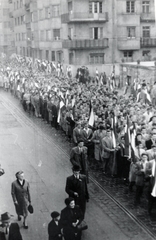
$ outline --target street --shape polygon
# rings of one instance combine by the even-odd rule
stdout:
[[[15,179],[15,173],[20,170],[24,170],[25,178],[30,182],[30,187],[32,202],[34,209],[34,214],[28,216],[28,223],[29,229],[25,230],[22,225],[22,222],[18,222],[20,226],[22,235],[24,240],[43,240],[48,239],[47,226],[51,219],[50,214],[53,211],[60,211],[65,207],[64,200],[67,196],[65,192],[65,187],[66,177],[72,174],[71,166],[67,155],[59,146],[58,141],[55,145],[55,136],[48,137],[42,128],[42,123],[40,119],[41,129],[36,128],[32,125],[27,123],[33,120],[26,115],[22,115],[22,116],[13,110],[14,105],[22,112],[21,108],[19,106],[19,101],[10,95],[10,93],[6,93],[1,90],[0,95],[0,163],[5,170],[5,174],[0,179],[0,214],[1,214],[7,211],[14,215],[13,221],[17,221],[14,206],[11,195],[11,184]],[[89,228],[83,234],[82,240],[101,240],[106,239],[110,240],[145,239],[152,239],[141,229],[124,213],[111,202],[111,200],[107,199],[108,204],[102,207],[102,201],[106,200],[107,196],[103,196],[100,201],[96,195],[97,192],[97,188],[91,181],[89,184],[90,200],[87,206],[86,218]],[[108,208],[114,209],[114,214],[109,214],[110,209]],[[8,97],[9,105],[6,100]],[[47,126],[47,129],[49,127],[49,132],[51,127]]]

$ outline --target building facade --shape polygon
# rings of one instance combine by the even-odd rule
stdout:
[[[7,54],[7,55],[13,52],[14,50],[14,40],[13,29],[12,22],[11,20],[13,16],[11,14],[12,11],[10,7],[9,1],[4,0],[0,0],[0,52],[3,53]]]
[[[15,52],[18,54],[35,58],[44,59],[51,61],[59,61],[65,64],[69,64],[77,67],[84,65],[90,68],[97,68],[102,69],[105,64],[114,64],[123,62],[136,61],[154,60],[156,56],[156,28],[154,6],[154,0],[145,1],[141,0],[62,0],[9,0],[8,2],[4,0],[9,6],[10,26],[15,44]],[[6,14],[5,6],[4,11],[8,19],[8,11]],[[6,38],[4,30],[3,38]]]

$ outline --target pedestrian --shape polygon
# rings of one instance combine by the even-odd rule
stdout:
[[[135,171],[136,176],[135,183],[136,185],[135,200],[134,204],[137,206],[139,203],[140,205],[140,199],[143,193],[144,186],[146,178],[145,171],[146,165],[148,161],[148,154],[146,153],[142,153],[140,161],[136,162],[135,167],[136,168]]]
[[[48,230],[49,240],[62,240],[62,234],[60,220],[60,213],[59,213],[56,211],[55,211],[51,213],[52,220],[48,225]]]
[[[112,165],[113,159],[115,148],[113,146],[113,141],[111,135],[111,130],[109,129],[107,129],[106,134],[106,138],[105,136],[102,140],[102,157],[103,169],[103,173],[107,175],[112,175],[112,171],[111,167]]]
[[[14,202],[16,211],[18,218],[19,222],[21,220],[21,216],[23,216],[23,225],[25,229],[28,229],[27,221],[28,211],[28,205],[32,204],[31,203],[30,190],[29,182],[28,181],[24,179],[24,175],[23,171],[18,171],[15,175],[17,179],[12,183],[11,194],[12,194],[13,202]]]
[[[84,144],[83,140],[79,139],[78,144],[78,146],[77,147],[73,147],[70,154],[70,160],[73,166],[75,165],[79,165],[80,169],[80,173],[86,175],[87,179],[87,183],[88,181],[88,162],[87,147],[84,146]]]
[[[10,213],[6,212],[2,214],[1,213],[1,218],[0,222],[1,220],[0,231],[0,240],[22,240],[22,236],[20,232],[20,229],[18,223],[12,222],[11,224],[11,217]]]
[[[67,176],[65,190],[69,196],[70,197],[74,198],[76,205],[80,205],[79,206],[82,212],[84,219],[86,208],[86,202],[90,201],[89,200],[89,196],[87,184],[87,180],[85,175],[80,174],[80,166],[78,165],[74,165],[72,169],[74,174],[68,177]]]
[[[75,205],[75,201],[74,198],[70,197],[68,198],[66,198],[65,201],[66,206],[61,212],[61,224],[63,229],[64,239],[67,240],[81,240],[81,231],[78,230],[77,226],[82,222],[83,218],[83,216],[79,206]]]

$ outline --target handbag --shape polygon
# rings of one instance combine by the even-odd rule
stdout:
[[[86,222],[85,221],[84,219],[78,226],[77,224],[77,229],[78,231],[82,231],[88,229],[88,226]]]
[[[0,176],[1,176],[5,173],[4,169],[0,168]]]
[[[32,205],[30,204],[29,203],[28,210],[30,214],[33,214],[34,210]]]

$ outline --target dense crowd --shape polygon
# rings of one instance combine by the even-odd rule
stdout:
[[[129,187],[129,191],[135,190],[135,195],[134,204],[139,205],[143,193],[147,196],[149,213],[151,213],[156,196],[155,168],[156,154],[156,111],[155,107],[156,101],[156,82],[151,86],[144,80],[135,79],[129,86],[125,84],[125,90],[120,90],[115,81],[115,75],[113,74],[107,78],[105,73],[85,81],[80,81],[81,72],[77,74],[76,78],[72,77],[70,73],[64,74],[62,68],[58,72],[55,68],[50,74],[45,67],[31,67],[12,59],[11,61],[1,65],[1,85],[5,90],[10,92],[13,96],[17,97],[23,106],[24,110],[35,115],[38,118],[40,118],[55,128],[65,132],[69,139],[75,145],[71,150],[70,159],[73,169],[74,177],[78,171],[78,175],[86,176],[87,183],[89,183],[89,167],[101,172],[107,177],[119,178]],[[72,191],[68,189],[69,185],[67,180],[66,190],[71,199],[66,200],[68,206],[73,201],[80,206],[82,213],[82,219],[84,219],[85,207],[85,203],[89,197],[77,202],[77,191]],[[76,239],[80,239],[78,232],[74,232]],[[55,212],[56,218],[60,215]]]

